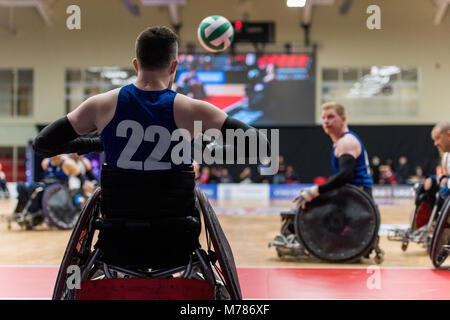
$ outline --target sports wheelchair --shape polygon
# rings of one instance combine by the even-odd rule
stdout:
[[[415,206],[410,217],[410,226],[406,229],[391,229],[388,233],[388,240],[393,241],[400,241],[402,251],[406,251],[410,242],[421,244],[426,248],[429,248],[433,235],[439,213],[443,206],[443,201],[439,193],[439,186],[434,186],[427,194],[424,190],[424,183],[415,184],[414,188],[416,195]]]
[[[444,265],[444,264],[450,252],[450,197],[447,198],[442,206],[442,208],[439,212],[437,220],[430,243],[430,248],[429,252],[433,265],[437,268],[441,268],[450,269],[450,264]]]
[[[193,300],[224,299],[241,300],[242,296],[232,251],[211,205],[203,192],[199,189],[195,189],[195,207],[203,218],[207,243],[207,252],[199,247],[191,253],[188,264],[182,265],[147,269],[113,264],[104,260],[102,250],[92,245],[97,231],[106,230],[113,227],[118,222],[110,219],[102,211],[101,199],[104,195],[104,190],[98,188],[87,201],[74,228],[63,258],[58,274],[52,298],[56,300],[111,299],[117,300],[128,299],[150,299]],[[70,273],[79,269],[80,282],[78,288],[72,284],[72,277]],[[126,220],[130,227],[135,228],[147,227],[143,221],[139,222]],[[217,261],[220,267],[216,266]]]
[[[11,225],[14,221],[23,229],[30,230],[39,225],[45,222],[51,227],[63,230],[69,230],[73,228],[79,216],[80,210],[76,205],[74,201],[74,192],[68,189],[66,185],[57,180],[49,179],[39,183],[37,187],[31,194],[23,208],[18,212],[14,212],[8,219],[8,230],[11,230]],[[36,206],[39,203],[39,207],[32,212],[30,210],[32,206]]]
[[[349,262],[358,262],[362,257],[369,258],[371,253],[375,251],[374,261],[378,264],[383,262],[384,252],[380,249],[378,232],[380,225],[380,216],[377,206],[367,193],[352,185],[347,185],[321,195],[310,202],[289,211],[281,213],[282,224],[281,231],[269,245],[275,247],[279,258],[290,257],[309,260],[314,259],[334,263]]]

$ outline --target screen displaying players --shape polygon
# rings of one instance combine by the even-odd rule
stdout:
[[[245,54],[180,54],[178,58],[179,62],[175,83],[173,89],[190,97],[207,101],[222,109],[231,116],[254,126],[281,126],[314,125],[315,89],[315,75],[313,54],[263,54],[247,53]]]

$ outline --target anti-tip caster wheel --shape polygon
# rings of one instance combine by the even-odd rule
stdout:
[[[376,255],[374,259],[375,259],[376,264],[382,264],[384,261],[384,251],[382,250],[376,252]]]
[[[276,250],[278,258],[282,259],[284,255],[283,255],[281,251],[277,246]]]
[[[407,250],[409,243],[408,241],[404,241],[403,243],[402,241],[401,250],[405,252]]]

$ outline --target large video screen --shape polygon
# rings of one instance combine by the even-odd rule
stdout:
[[[315,111],[315,75],[313,54],[261,54],[247,53],[245,54],[180,54],[178,58],[179,62],[174,88],[178,92],[194,98],[207,101],[224,111],[232,117],[254,126],[269,127],[283,126],[314,125]]]

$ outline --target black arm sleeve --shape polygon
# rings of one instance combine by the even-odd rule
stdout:
[[[80,173],[77,177],[80,181],[80,189],[84,188],[83,187],[84,181],[85,183],[85,179],[83,175],[83,174]]]
[[[93,180],[97,180],[97,178],[94,174],[92,170],[93,169],[86,171],[86,177],[91,181]]]
[[[98,152],[103,151],[103,146],[100,137],[81,137],[76,133],[66,115],[65,117],[57,120],[44,128],[33,141],[33,148],[35,152],[45,157],[49,157],[65,153],[74,153],[83,154],[98,151]]]
[[[246,124],[236,119],[232,118],[228,116],[225,120],[222,126],[221,131],[223,138],[225,143],[229,144],[231,142],[226,140],[227,136],[225,131],[228,129],[236,130],[241,129],[250,137],[256,137],[256,143],[258,154],[259,156],[259,151],[260,141],[265,143],[267,147],[267,150],[270,150],[270,143],[265,135],[257,129]],[[245,139],[245,149],[243,153],[245,159],[248,159],[250,156],[250,146],[252,139]],[[234,154],[235,161],[238,157],[238,151],[242,151],[237,149],[236,137],[232,144]]]
[[[340,172],[333,176],[323,185],[319,186],[318,190],[320,194],[335,189],[344,185],[352,181],[355,165],[356,159],[352,155],[344,154],[339,159]]]

